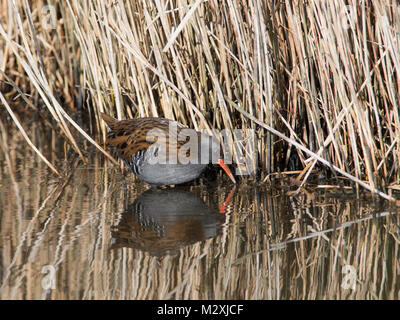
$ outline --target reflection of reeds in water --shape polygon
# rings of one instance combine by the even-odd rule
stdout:
[[[2,257],[0,267],[0,299],[35,299],[40,298],[63,299],[271,299],[398,299],[399,259],[399,219],[397,213],[376,218],[370,215],[379,212],[379,206],[349,199],[315,193],[291,197],[280,194],[281,190],[258,190],[244,186],[238,187],[227,210],[225,225],[217,236],[182,247],[172,255],[153,255],[139,249],[126,248],[112,249],[112,229],[121,221],[124,211],[146,188],[129,174],[123,179],[118,171],[104,167],[101,156],[90,158],[91,166],[72,168],[69,182],[52,180],[50,171],[28,150],[23,147],[20,136],[10,133],[8,139],[15,143],[8,147],[1,143],[0,164],[0,245]],[[190,188],[208,205],[222,203],[230,190],[198,186]],[[47,265],[55,266],[56,273],[55,290],[44,290],[42,286],[45,275],[41,269]],[[356,273],[356,290],[345,289],[343,269],[346,265],[354,266]],[[34,142],[39,144],[42,136],[39,130]]]

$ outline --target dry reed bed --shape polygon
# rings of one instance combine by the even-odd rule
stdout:
[[[56,125],[54,130],[69,142],[69,146],[85,160],[82,143],[77,142],[77,136],[82,134],[92,143],[97,143],[89,136],[105,130],[97,114],[104,111],[119,118],[150,116],[162,116],[175,119],[197,129],[254,128],[257,134],[255,154],[263,174],[282,169],[298,167],[305,170],[299,179],[304,183],[317,160],[371,191],[399,182],[399,138],[400,4],[396,1],[286,1],[191,1],[138,1],[126,2],[76,0],[62,1],[35,1],[30,8],[26,0],[9,0],[1,3],[0,48],[1,98],[4,105],[11,104],[16,97],[23,99],[30,109]],[[24,115],[22,110],[7,106],[8,112]],[[278,137],[265,129],[273,128],[283,135]],[[82,125],[83,119],[90,119],[89,125]],[[98,144],[99,149],[111,158]]]

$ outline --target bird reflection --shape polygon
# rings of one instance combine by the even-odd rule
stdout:
[[[130,247],[146,251],[153,255],[159,256],[176,253],[181,248],[196,242],[217,236],[225,220],[225,215],[217,210],[207,206],[201,198],[195,194],[186,190],[172,189],[150,189],[140,195],[128,208],[122,215],[122,217],[118,225],[114,227],[112,232],[113,242],[112,248]]]

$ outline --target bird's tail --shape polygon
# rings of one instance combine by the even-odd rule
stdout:
[[[117,120],[114,118],[104,113],[100,113],[100,114],[102,118],[106,123],[108,127],[112,130],[114,130],[116,124],[118,120]]]

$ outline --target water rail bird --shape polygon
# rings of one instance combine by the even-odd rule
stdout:
[[[116,148],[119,155],[132,170],[137,177],[154,187],[165,185],[172,185],[184,183],[196,179],[204,170],[210,162],[218,163],[234,183],[236,183],[234,176],[223,160],[220,143],[215,137],[188,128],[178,122],[169,119],[152,117],[123,120],[117,120],[107,114],[101,113],[101,116],[108,126],[107,144]]]

